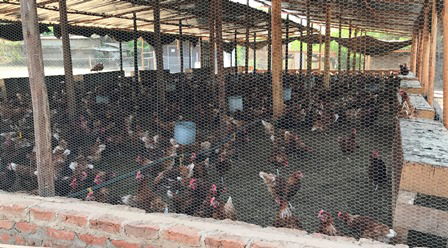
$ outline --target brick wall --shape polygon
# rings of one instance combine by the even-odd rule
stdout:
[[[317,234],[307,234],[306,232],[286,229],[264,228],[255,225],[239,222],[195,218],[183,215],[167,214],[146,214],[140,210],[123,206],[113,206],[91,202],[84,202],[72,199],[54,198],[42,198],[25,195],[0,192],[0,243],[8,244],[53,247],[120,247],[124,248],[177,247],[263,248],[277,247],[312,248],[323,247],[340,248],[363,247],[382,248],[392,246],[365,240],[357,241],[353,239],[344,237],[329,237]],[[403,248],[408,246],[395,246]]]

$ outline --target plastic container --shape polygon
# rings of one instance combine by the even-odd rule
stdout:
[[[291,99],[292,93],[292,89],[290,88],[284,88],[283,91],[283,97],[284,101],[287,101]]]
[[[243,111],[243,97],[241,96],[230,96],[232,97],[228,97],[229,111],[233,113],[234,112],[237,110]]]
[[[181,122],[177,122],[174,129],[174,138],[177,142],[178,143],[184,145],[189,145],[194,143],[195,142],[196,132],[196,124],[193,122],[187,121],[183,121]]]

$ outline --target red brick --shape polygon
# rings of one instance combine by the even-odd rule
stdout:
[[[13,244],[18,245],[25,245],[26,243],[23,237],[19,236],[15,236],[15,243]]]
[[[0,220],[0,229],[8,229],[8,230],[13,228],[14,224],[14,222],[6,220]]]
[[[47,228],[47,235],[52,238],[58,240],[73,240],[74,238],[74,233],[70,231],[64,231],[51,228]]]
[[[0,242],[4,244],[5,244],[9,243],[10,237],[10,235],[6,233],[2,233],[1,235],[0,233],[0,240],[1,240]]]
[[[87,217],[86,215],[71,213],[60,213],[60,219],[61,221],[76,225],[76,226],[85,227],[87,224]]]
[[[210,235],[205,238],[205,243],[206,247],[211,248],[244,248],[246,243],[244,240],[237,236],[227,235]]]
[[[90,228],[95,229],[101,230],[110,233],[119,233],[120,231],[121,223],[122,222],[116,219],[110,219],[104,218],[102,219],[94,219],[90,220]]]
[[[160,229],[158,225],[141,223],[137,224],[133,224],[131,223],[124,226],[126,234],[136,238],[152,239],[158,237],[158,233]]]
[[[16,229],[21,232],[25,232],[36,233],[38,226],[37,225],[25,222],[17,222],[16,225]]]
[[[107,237],[99,237],[87,234],[81,234],[80,236],[79,234],[79,239],[88,245],[106,245],[106,243],[108,239]]]
[[[47,241],[44,241],[42,246],[44,247],[48,247],[65,248],[71,248],[72,246],[71,244],[59,241],[49,240],[45,240]]]
[[[187,226],[175,226],[164,230],[163,234],[164,238],[164,239],[181,243],[189,245],[199,246],[200,244],[200,232],[198,229],[186,227]]]
[[[0,214],[6,215],[7,216],[22,217],[26,214],[25,213],[26,206],[22,205],[12,204],[14,205],[1,205],[0,208]]]
[[[126,241],[120,240],[113,240],[112,243],[113,246],[119,248],[140,248],[140,244],[132,243]]]
[[[274,248],[283,247],[286,245],[279,241],[278,242],[270,241],[263,241],[257,240],[259,241],[254,241],[250,247],[253,248]]]
[[[55,215],[55,213],[51,211],[37,208],[31,208],[30,211],[31,218],[32,217],[38,220],[50,221],[50,220],[54,219]]]

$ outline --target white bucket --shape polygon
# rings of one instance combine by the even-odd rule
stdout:
[[[177,122],[174,129],[174,138],[179,144],[186,145],[192,144],[195,142],[196,130],[196,124],[193,122],[187,121],[183,121],[181,122]]]

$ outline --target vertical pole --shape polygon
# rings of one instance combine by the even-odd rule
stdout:
[[[313,30],[311,25],[310,12],[310,0],[307,0],[306,5],[307,29],[307,33],[308,37],[307,44],[307,82],[310,83],[311,79],[312,61],[313,49],[312,45],[312,40]]]
[[[123,53],[122,46],[122,42],[119,42],[119,46],[120,60],[120,71],[123,71]]]
[[[179,46],[180,64],[180,72],[183,73],[184,71],[184,59],[183,42],[183,35],[182,20],[179,20]]]
[[[202,68],[203,62],[203,56],[202,58],[203,52],[203,48],[202,37],[200,37],[199,40],[199,45],[200,47],[199,52],[199,56],[200,68]]]
[[[427,94],[428,87],[429,71],[429,37],[429,6],[428,1],[425,6],[424,12],[424,16],[423,41],[423,58],[422,79],[422,83],[423,93],[425,97]]]
[[[283,114],[283,89],[282,82],[282,54],[283,56],[282,47],[282,33],[281,26],[282,28],[281,7],[281,0],[272,0],[272,12],[271,16],[272,32],[272,80],[273,107],[273,111],[274,119],[280,118]]]
[[[256,38],[256,32],[254,32],[254,41],[253,46],[254,44],[253,55],[253,68],[254,66],[253,72],[256,73],[256,49],[257,51],[256,46],[257,45]]]
[[[133,19],[134,43],[134,76],[133,81],[134,79],[133,86],[133,91],[136,92],[137,90],[138,80],[139,76],[138,67],[138,49],[137,51],[138,45],[138,40],[137,25],[136,14],[134,11],[133,15]]]
[[[338,41],[338,74],[342,73],[341,72],[342,67],[341,58],[341,53],[342,47],[340,43]],[[339,20],[339,24],[338,37],[340,41],[342,37],[342,8],[341,11]]]
[[[349,37],[347,49],[347,68],[346,66],[347,73],[350,73],[350,69],[351,65],[350,62],[351,54],[351,50],[350,48],[352,44],[349,44],[353,41],[351,40],[352,30],[352,22],[350,19],[349,26]]]
[[[443,57],[443,111],[443,122],[445,127],[448,128],[448,32],[443,31],[443,43],[444,41],[443,52],[444,56]],[[443,23],[443,30],[448,30],[448,4],[444,4],[443,7],[442,17]]]
[[[60,25],[62,40],[63,51],[64,69],[66,87],[67,95],[67,103],[69,118],[73,121],[75,117],[76,107],[76,100],[74,87],[73,72],[70,44],[68,28],[67,10],[66,5],[66,0],[59,0],[60,16]]]
[[[213,98],[216,97],[215,92],[216,94],[215,73],[215,21],[215,0],[210,0],[209,3],[210,4],[209,9],[209,19],[208,17],[209,25],[209,44],[210,48],[209,55],[210,64],[210,68],[211,92]]]
[[[437,15],[437,9],[436,0],[433,0],[432,11],[431,33],[430,52],[430,63],[429,61],[430,67],[429,71],[428,88],[428,103],[432,106],[433,106],[434,96],[434,90],[435,68],[436,58],[437,36],[437,26],[438,22]]]
[[[287,15],[286,28],[286,37],[285,54],[285,71],[286,75],[288,73],[289,65],[288,56],[289,58],[289,14]]]
[[[300,58],[299,65],[299,72],[301,76],[303,72],[303,31],[302,20],[301,18],[300,29],[300,51],[299,60]]]
[[[418,32],[417,53],[416,71],[416,76],[420,82],[421,79],[421,74],[422,56],[422,47],[421,49],[422,43],[422,32],[421,30]],[[419,29],[421,29],[421,24],[420,26],[419,24]]]
[[[153,9],[154,31],[155,38],[154,42],[156,55],[157,69],[156,73],[157,77],[157,94],[158,92],[157,101],[157,106],[159,110],[165,106],[165,87],[164,78],[163,55],[163,50],[161,38],[160,17],[160,9],[159,0],[153,0]]]
[[[329,89],[330,87],[330,52],[331,32],[331,5],[327,3],[326,10],[326,17],[325,38],[325,52],[324,73],[324,85],[325,89]]]
[[[354,39],[353,56],[353,62],[352,60],[353,64],[352,65],[353,73],[356,73],[357,55],[357,42],[358,44],[357,39],[357,35],[358,31],[359,30],[355,29],[354,34]]]
[[[322,68],[322,32],[321,34],[322,30],[322,28],[320,25],[319,29],[319,33],[318,37],[319,41],[319,45],[318,62],[318,69],[319,73],[321,72]]]
[[[192,54],[191,41],[188,41],[188,47],[189,51],[188,49],[189,55],[189,67],[191,70],[192,66]]]
[[[247,74],[249,71],[249,17],[247,12],[245,16],[246,20],[246,33],[245,50],[245,73]],[[247,6],[249,6],[249,0],[247,0]]]
[[[39,195],[45,197],[50,197],[55,195],[54,178],[54,165],[52,161],[51,142],[50,112],[49,110],[48,97],[45,82],[43,58],[42,48],[38,24],[37,7],[36,0],[20,0],[20,6],[23,36],[26,49],[26,53],[30,87],[32,100],[34,126],[37,167],[38,175],[37,174],[38,182]]]
[[[417,61],[418,55],[418,33],[419,32],[415,31],[414,38],[415,39],[414,43],[413,54],[414,54],[413,59],[413,63],[412,72],[413,72],[415,76],[417,71],[417,67],[418,59]]]
[[[145,70],[144,54],[144,41],[143,37],[140,37],[140,39],[142,43],[141,54],[141,58],[142,70]]]
[[[412,72],[415,72],[415,68],[414,70],[415,64],[415,60],[414,62],[415,55],[416,39],[416,35],[414,30],[412,38],[411,53],[409,67]]]
[[[365,31],[364,34],[365,38],[364,45],[363,53],[364,51],[363,60],[363,72],[367,71],[366,70],[366,61],[367,45],[367,31]]]
[[[238,56],[237,43],[238,45],[237,40],[237,30],[235,30],[234,40],[235,44],[235,75],[239,74],[238,73]]]
[[[268,21],[268,48],[267,65],[267,70],[269,74],[271,72],[272,64],[271,65],[272,59],[272,30],[271,26],[272,24],[271,19],[270,17],[267,21]],[[268,9],[269,17],[273,16],[272,15],[271,8]]]
[[[219,91],[219,103],[222,113],[227,113],[226,98],[226,89],[224,77],[224,66],[223,53],[222,30],[222,0],[215,0],[216,32],[217,54],[218,75]],[[221,130],[224,130],[225,126],[225,115],[220,115],[222,116],[221,121]],[[225,131],[221,133],[225,136]]]

